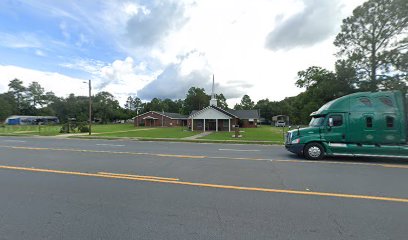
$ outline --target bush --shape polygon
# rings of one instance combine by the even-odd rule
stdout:
[[[63,124],[59,132],[62,133],[69,133],[69,124],[65,123],[66,124]]]
[[[79,131],[79,132],[84,133],[90,132],[89,131],[89,127],[87,125],[83,125],[78,127]]]

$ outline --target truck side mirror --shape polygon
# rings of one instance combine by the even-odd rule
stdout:
[[[333,118],[331,117],[330,116],[328,123],[328,125],[330,128],[334,126],[333,122]]]

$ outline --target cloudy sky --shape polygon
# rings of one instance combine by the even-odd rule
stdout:
[[[212,74],[215,74],[216,92],[226,95],[230,108],[246,93],[255,101],[261,99],[280,100],[286,97],[295,95],[302,91],[294,86],[297,72],[313,65],[333,69],[335,48],[332,43],[343,19],[351,14],[354,8],[364,2],[363,0],[129,0],[76,0],[66,1],[44,0],[2,0],[0,6],[0,93],[8,90],[7,83],[17,77],[27,85],[32,81],[37,81],[48,91],[52,91],[59,96],[66,96],[70,93],[87,95],[87,85],[82,82],[92,78],[94,91],[110,91],[122,102],[130,95],[149,100],[154,97],[175,99],[184,98],[188,89],[193,86],[204,88],[210,93]]]

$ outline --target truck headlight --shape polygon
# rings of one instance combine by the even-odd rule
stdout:
[[[298,138],[296,139],[291,141],[292,144],[298,144],[300,142],[300,138]]]

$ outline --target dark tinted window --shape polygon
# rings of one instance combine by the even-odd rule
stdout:
[[[387,97],[382,97],[380,98],[379,98],[382,103],[388,106],[392,107],[394,106],[393,104],[393,100],[392,102],[391,98]]]
[[[386,117],[386,122],[387,128],[393,128],[394,126],[394,118],[389,116]]]
[[[333,119],[333,124],[334,128],[336,126],[341,126],[343,123],[343,119],[341,115],[334,115],[330,117]]]
[[[372,105],[372,104],[370,99],[366,97],[363,97],[359,99],[361,103],[362,103],[367,106],[371,107]]]
[[[366,127],[368,128],[372,128],[373,126],[373,118],[371,117],[366,117]]]

